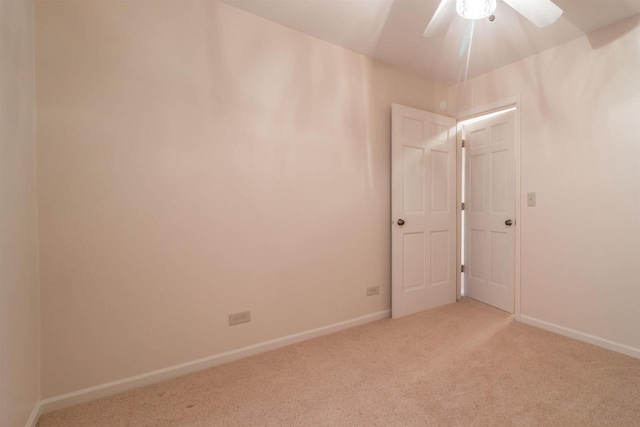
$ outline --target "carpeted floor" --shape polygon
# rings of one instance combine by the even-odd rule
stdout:
[[[252,357],[183,377],[45,415],[40,420],[37,426],[266,426],[485,426],[514,425],[575,426],[640,426],[640,360],[635,359],[515,322],[506,314],[468,300],[398,320],[383,320]]]

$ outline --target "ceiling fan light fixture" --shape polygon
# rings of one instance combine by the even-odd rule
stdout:
[[[485,18],[493,14],[496,8],[496,0],[456,0],[456,10],[459,15],[464,18],[473,20]]]

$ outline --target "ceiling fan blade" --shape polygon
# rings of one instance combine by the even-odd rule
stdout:
[[[445,34],[456,15],[455,8],[452,0],[441,0],[435,12],[425,30],[423,34],[424,37],[429,38],[436,37]]]
[[[538,27],[542,28],[552,24],[562,15],[563,10],[550,0],[502,0]]]

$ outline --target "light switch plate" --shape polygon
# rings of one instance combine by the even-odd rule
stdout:
[[[535,207],[536,205],[536,193],[534,192],[531,192],[527,193],[527,206],[531,207]]]

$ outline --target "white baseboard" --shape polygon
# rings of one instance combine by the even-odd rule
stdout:
[[[211,356],[138,375],[87,388],[41,400],[37,408],[36,419],[40,415],[81,403],[97,399],[191,373],[289,345],[306,340],[385,318],[390,317],[390,310],[385,310],[345,321],[306,331],[294,334]]]
[[[618,343],[599,337],[565,327],[524,315],[520,315],[521,322],[536,327],[581,341],[585,342],[610,350],[640,359],[640,349]]]
[[[29,418],[28,419],[26,424],[25,427],[36,427],[39,417],[41,413],[41,407],[40,402],[37,402],[32,411]]]

